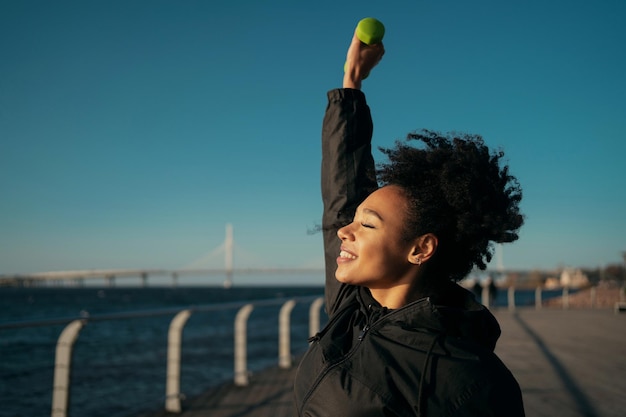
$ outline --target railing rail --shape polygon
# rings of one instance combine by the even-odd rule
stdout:
[[[489,290],[488,286],[483,286],[480,291],[480,302],[488,308],[494,307],[493,302],[493,298]],[[515,311],[516,307],[516,289],[513,285],[507,288],[507,296],[506,307],[511,311]],[[561,309],[570,309],[570,287],[563,287],[560,293]],[[535,309],[539,310],[543,308],[544,304],[543,294],[544,290],[542,287],[536,287],[535,292],[534,301]],[[591,308],[596,308],[596,287],[592,287],[590,293],[590,304]]]

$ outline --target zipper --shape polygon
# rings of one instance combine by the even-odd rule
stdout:
[[[321,338],[321,333],[319,332],[312,336],[307,339],[307,340],[309,344],[319,341]]]
[[[366,324],[361,331],[358,336],[358,341],[361,343],[365,335],[370,328],[371,327],[367,324]]]
[[[366,334],[371,328],[374,325],[385,318],[386,315],[389,314],[386,307],[382,307],[382,313],[381,311],[376,319],[372,321],[373,309],[373,305],[369,303],[368,308],[369,313],[367,316],[367,321],[365,325],[358,335],[358,341],[361,342],[364,338]]]

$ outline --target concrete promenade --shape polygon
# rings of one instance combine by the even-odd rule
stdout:
[[[505,309],[496,309],[494,313],[501,324],[502,334],[496,352],[516,377],[522,389],[527,416],[592,417],[626,417],[626,313],[615,314],[611,309],[588,309],[566,310],[551,308],[536,310],[527,307],[511,312]],[[211,390],[199,397],[184,402],[182,414],[155,413],[148,416],[160,417],[177,415],[183,417],[292,417],[292,382],[296,367],[289,370],[274,368],[253,375],[248,387],[237,387],[227,384]]]

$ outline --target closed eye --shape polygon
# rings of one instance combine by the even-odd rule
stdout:
[[[361,223],[361,225],[362,227],[374,229],[375,227],[373,225],[365,223]]]

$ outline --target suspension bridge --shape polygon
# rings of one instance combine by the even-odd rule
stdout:
[[[258,267],[236,268],[234,264],[235,252],[241,255],[247,254],[235,244],[232,225],[227,223],[225,238],[221,244],[210,252],[182,267],[170,269],[98,269],[55,271],[18,274],[0,274],[0,286],[21,286],[64,285],[83,286],[86,280],[104,280],[107,286],[113,287],[118,279],[139,278],[142,286],[147,286],[150,277],[161,276],[169,276],[173,286],[177,286],[180,277],[185,275],[216,276],[224,277],[223,286],[227,288],[233,286],[235,275],[256,274],[272,274],[323,273],[323,268],[292,268]],[[217,261],[223,261],[223,267],[209,267]],[[248,256],[249,259],[255,256]]]
[[[258,266],[252,267],[235,267],[235,253],[238,258],[250,260],[257,265],[261,265],[263,261],[239,247],[235,243],[232,224],[226,224],[225,240],[213,250],[197,259],[181,267],[169,269],[163,268],[103,269],[73,270],[41,272],[18,274],[0,274],[0,286],[17,286],[21,287],[36,286],[83,286],[87,280],[104,280],[105,286],[111,287],[115,286],[117,280],[140,279],[140,286],[146,287],[150,277],[169,277],[172,286],[177,286],[181,277],[186,276],[215,276],[223,278],[222,285],[227,288],[233,285],[235,276],[254,274],[274,275],[283,274],[308,274],[313,273],[323,275],[323,266],[306,268],[283,268]],[[518,276],[527,276],[530,271],[518,270],[509,270],[504,268],[502,247],[498,246],[495,255],[495,267],[486,271],[476,271],[468,277],[470,281],[484,281],[486,276],[488,280],[507,276],[511,274]],[[542,271],[546,274],[553,274],[557,271]]]

